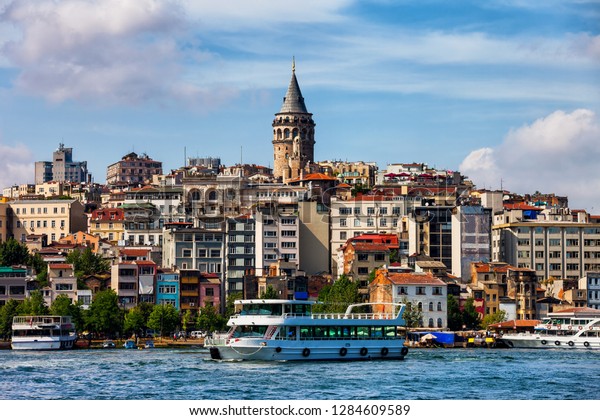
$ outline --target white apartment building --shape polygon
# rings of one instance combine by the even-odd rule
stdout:
[[[339,248],[344,245],[347,239],[366,233],[396,233],[407,232],[406,217],[414,207],[421,204],[421,198],[405,196],[376,196],[364,195],[346,200],[336,197],[331,197],[331,238],[330,257],[333,274],[337,275],[337,258]]]
[[[581,214],[576,217],[566,209],[558,209],[544,210],[533,207],[521,206],[521,208],[508,209],[495,215],[492,230],[492,261],[503,261],[520,268],[534,269],[538,277],[543,280],[552,277],[558,279],[578,279],[584,277],[587,272],[600,272],[600,224],[589,222],[588,218]]]

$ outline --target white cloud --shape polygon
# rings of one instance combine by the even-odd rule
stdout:
[[[493,149],[487,148],[471,152],[460,165],[460,170],[474,181],[478,187],[499,188],[501,183],[505,189],[518,193],[530,193],[538,191],[569,197],[569,203],[572,208],[581,208],[600,214],[600,172],[598,168],[600,157],[600,118],[592,110],[579,109],[569,113],[559,110],[532,123],[510,131],[499,146]]]
[[[27,183],[32,183],[34,179],[34,168],[32,152],[23,144],[19,144],[12,146],[2,144],[0,138],[0,189],[13,185],[17,185]]]
[[[15,82],[16,86],[26,93],[43,96],[52,101],[59,102],[72,99],[114,102],[137,103],[152,100],[167,101],[174,97],[194,98],[190,91],[202,97],[202,91],[182,81],[182,62],[185,58],[177,43],[177,36],[186,30],[184,10],[172,1],[148,0],[65,0],[61,1],[12,2],[0,16],[0,20],[10,23],[20,29],[22,36],[5,43],[2,49],[5,56],[20,72]]]

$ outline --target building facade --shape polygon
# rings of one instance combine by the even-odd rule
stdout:
[[[87,161],[77,162],[72,161],[72,148],[65,148],[64,144],[60,143],[58,149],[53,154],[53,158],[52,162],[46,161],[35,162],[35,184],[42,184],[49,181],[83,183],[88,181]]]
[[[110,185],[116,185],[120,184],[131,185],[142,185],[150,183],[154,175],[158,175],[162,174],[162,162],[156,161],[147,156],[146,154],[138,155],[133,152],[122,157],[121,160],[108,166],[106,182]]]

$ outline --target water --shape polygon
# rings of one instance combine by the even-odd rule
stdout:
[[[307,363],[303,362],[230,362],[212,361],[205,349],[103,350],[99,349],[56,352],[28,352],[0,351],[0,399],[61,399],[176,400],[180,399],[293,400],[363,400],[367,399],[440,400],[468,399],[519,400],[567,399],[590,400],[600,399],[600,352],[583,351],[496,349],[412,349],[404,361],[326,362]]]

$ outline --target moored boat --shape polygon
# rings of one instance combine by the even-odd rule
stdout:
[[[550,313],[535,327],[533,332],[526,332],[510,334],[504,334],[499,340],[508,347],[523,348],[555,348],[588,349],[600,350],[600,310],[588,308],[574,308]]]
[[[11,346],[12,350],[57,350],[72,349],[77,338],[74,326],[70,317],[66,316],[56,316],[49,315],[45,316],[17,316],[13,318]]]
[[[344,313],[316,313],[311,310],[315,302],[298,300],[256,299],[236,301],[236,306],[241,306],[241,311],[228,320],[229,331],[224,334],[215,334],[205,339],[205,346],[209,348],[212,359],[241,360],[297,361],[332,360],[403,359],[409,350],[404,345],[405,340],[403,315],[404,304],[385,304],[379,303],[350,305]],[[371,306],[373,309],[385,306],[389,310],[381,312],[355,313],[353,309]]]

